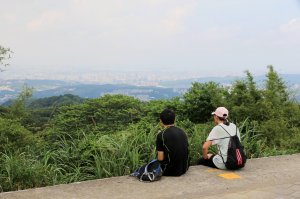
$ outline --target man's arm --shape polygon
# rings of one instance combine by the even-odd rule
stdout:
[[[211,145],[212,145],[212,141],[207,141],[203,144],[202,149],[202,156],[204,159],[208,159],[209,158],[208,155],[208,150]]]
[[[157,158],[159,161],[163,161],[164,159],[164,152],[162,151],[157,151]]]
[[[164,148],[162,139],[162,135],[163,137],[162,133],[159,133],[157,136],[156,143],[157,159],[157,160],[162,161],[164,160]]]

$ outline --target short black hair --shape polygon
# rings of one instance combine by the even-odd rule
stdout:
[[[174,124],[175,120],[175,112],[173,110],[169,109],[165,109],[161,112],[160,117],[160,118],[163,124],[168,125]]]

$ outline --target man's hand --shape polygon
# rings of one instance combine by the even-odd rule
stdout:
[[[208,159],[208,154],[203,154],[202,157],[204,159]]]
[[[205,159],[210,159],[211,158],[213,154],[208,154],[201,156]]]

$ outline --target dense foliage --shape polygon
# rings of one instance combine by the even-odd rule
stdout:
[[[299,104],[293,100],[285,84],[272,66],[268,66],[265,85],[259,88],[253,80],[251,73],[247,71],[244,79],[235,81],[230,87],[222,86],[214,82],[203,83],[195,82],[189,90],[180,98],[143,102],[132,97],[121,95],[106,95],[100,98],[83,100],[75,96],[69,95],[30,101],[32,89],[24,88],[17,99],[8,107],[0,107],[0,191],[5,191],[80,181],[128,174],[139,166],[155,157],[155,140],[157,133],[160,129],[158,122],[159,113],[165,108],[174,109],[177,115],[177,125],[185,130],[189,138],[190,148],[191,164],[195,164],[201,154],[201,146],[213,126],[211,113],[217,106],[226,106],[230,111],[231,120],[239,125],[248,158],[300,152],[300,111]]]

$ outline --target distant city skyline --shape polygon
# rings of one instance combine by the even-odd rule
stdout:
[[[294,0],[232,0],[220,1],[188,0],[184,1],[176,0],[135,0],[127,1],[113,0],[109,1],[99,0],[46,0],[40,1],[0,0],[0,45],[11,48],[14,53],[6,72],[0,73],[0,78],[11,76],[27,77],[32,76],[71,76],[91,74],[95,76],[110,73],[115,73],[151,74],[155,74],[159,78],[169,79],[191,77],[242,76],[247,69],[255,75],[262,75],[266,73],[268,65],[273,65],[280,74],[300,74],[300,0]]]

